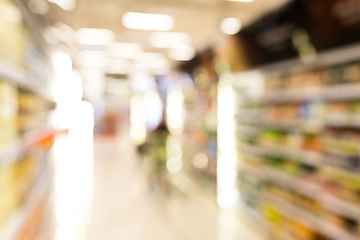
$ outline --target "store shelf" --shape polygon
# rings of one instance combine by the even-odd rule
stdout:
[[[309,228],[316,232],[318,232],[330,237],[333,239],[346,240],[356,240],[360,237],[350,233],[344,229],[338,227],[315,215],[314,214],[302,209],[287,201],[271,194],[267,193],[266,192],[265,197],[280,207],[283,211],[282,213],[286,216],[290,218],[296,217],[298,219]]]
[[[356,83],[357,84],[346,84],[314,88],[299,90],[283,90],[273,91],[265,94],[262,100],[268,103],[296,102],[306,101],[311,100],[347,100],[356,98],[360,98],[360,84]]]
[[[329,237],[333,239],[340,240],[359,240],[360,238],[360,236],[350,233],[347,231],[331,223],[324,221],[320,223],[319,230],[322,234]]]
[[[19,143],[15,144],[7,150],[3,151],[4,152],[0,154],[0,169],[8,165],[15,163],[24,152],[39,142],[45,139],[53,136],[57,133],[63,131],[50,126],[43,126],[41,127],[33,130],[21,136],[21,139]]]
[[[264,167],[266,166],[258,167],[253,167],[246,164],[241,167],[243,171],[250,174],[255,177],[264,181],[268,181],[273,182],[283,187],[291,190],[300,194],[305,195],[316,200],[320,199],[322,195],[322,190],[320,185],[295,177],[279,171],[270,167]]]
[[[275,182],[281,186],[285,187],[292,190],[293,191],[307,196],[314,199],[318,199],[320,194],[321,194],[321,189],[319,185],[304,180],[300,178],[294,177],[276,170],[269,167],[264,167],[264,173],[269,181]]]
[[[2,59],[0,59],[0,78],[11,82],[21,88],[28,90],[48,99],[52,101],[54,101],[53,100],[50,89],[47,85],[43,80],[41,80],[29,72],[25,71]]]
[[[249,137],[253,137],[260,133],[261,132],[261,128],[257,127],[249,126],[244,126],[238,125],[236,128],[236,133],[242,135]]]
[[[41,201],[45,196],[48,189],[51,185],[51,174],[43,174],[43,176],[38,178],[30,195],[27,201],[23,207],[15,213],[5,225],[0,233],[0,240],[14,240],[21,230],[26,224],[28,220],[31,215],[39,205]]]
[[[282,212],[285,216],[289,218],[293,218],[295,215],[299,220],[300,218],[301,222],[307,225],[307,227],[315,231],[317,231],[320,224],[322,220],[317,216],[291,203],[272,194],[268,193],[264,195],[266,199],[267,199],[279,206],[283,211]]]
[[[322,201],[323,206],[332,211],[344,216],[349,217],[353,219],[358,220],[358,219],[360,215],[360,206],[342,199],[332,196],[328,194],[324,193],[321,198],[321,203]]]
[[[252,145],[241,143],[239,145],[240,149],[246,152],[262,156],[276,156],[284,158],[288,160],[295,161],[314,166],[322,165],[323,161],[323,157],[320,153],[314,152],[298,149],[293,149],[288,147],[277,145],[266,146]]]

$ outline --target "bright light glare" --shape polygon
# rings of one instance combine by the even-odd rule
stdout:
[[[206,154],[202,153],[198,153],[194,155],[193,160],[193,164],[196,168],[202,170],[200,169],[205,169],[208,165],[208,158]]]
[[[76,5],[76,1],[74,0],[48,0],[48,1],[56,4],[64,10],[67,11],[71,11],[75,9]]]
[[[68,79],[59,80],[54,83],[53,92],[54,99],[57,103],[57,109],[53,119],[55,125],[61,128],[67,129],[71,127],[75,124],[75,120],[81,106],[81,100],[83,93],[83,88],[82,81],[79,75],[74,75],[72,78]]]
[[[167,104],[166,110],[167,120],[167,124],[171,133],[174,135],[180,134],[182,132],[183,128],[184,108],[183,109],[184,96],[183,96],[181,88],[178,86],[171,86],[168,91]]]
[[[58,222],[55,239],[58,240],[74,240],[79,239],[84,240],[86,235],[86,227],[89,222],[89,218],[88,213],[90,212],[92,201],[93,179],[93,137],[94,115],[93,107],[90,103],[82,101],[78,106],[77,112],[75,114],[75,123],[71,129],[68,136],[62,136],[55,140],[54,149],[56,167],[55,176],[55,182],[56,200],[55,211]]]
[[[239,19],[235,18],[226,18],[221,21],[220,28],[223,33],[231,35],[235,34],[239,32],[241,28],[241,23]]]
[[[173,157],[168,160],[166,165],[168,170],[173,173],[176,173],[181,171],[183,165],[181,159],[182,158]]]
[[[114,43],[109,46],[108,51],[111,56],[111,57],[115,58],[128,59],[132,59],[138,54],[144,51],[143,46],[139,44],[135,43],[121,43],[117,42],[119,43]]]
[[[140,13],[132,12],[128,12],[123,15],[122,20],[123,25],[127,28],[132,29],[144,30],[163,31],[170,31],[174,26],[174,20],[171,16],[167,15],[158,14]]]
[[[228,120],[226,119],[232,120],[233,114],[234,116],[235,106],[235,95],[231,87],[226,87],[222,88],[218,96],[218,100],[219,106],[221,106],[222,107],[218,109],[218,118],[222,120]]]
[[[179,45],[169,50],[169,55],[171,59],[178,61],[188,61],[194,58],[196,52],[194,47],[190,45]]]
[[[57,54],[56,54],[53,60],[55,71],[57,81],[58,80],[67,79],[71,78],[72,74],[72,61],[69,55],[68,55],[64,53],[59,53]]]
[[[220,207],[225,208],[230,208],[235,202],[237,198],[237,193],[235,189],[234,190],[224,191],[218,194],[217,201]]]
[[[72,68],[72,61],[70,57],[66,54],[62,53],[58,53],[54,58],[54,65],[56,76],[56,80],[53,87],[53,97],[57,104],[57,110],[54,116],[53,120],[55,125],[64,128],[69,128],[73,126],[78,111],[81,103],[81,99],[83,94],[83,87],[81,78],[80,74],[73,73]]]
[[[96,45],[102,46],[111,44],[115,40],[115,36],[113,32],[111,30],[105,29],[86,28],[82,28],[77,31],[76,35],[76,39],[80,45],[87,45],[98,46]]]
[[[141,95],[133,95],[130,100],[130,136],[133,143],[137,145],[141,145],[145,141],[146,137],[146,121],[145,108],[143,98]]]
[[[190,35],[186,33],[176,32],[155,32],[150,35],[149,39],[150,45],[156,48],[171,48],[175,47],[179,45],[190,45],[192,41]]]
[[[236,201],[238,193],[236,188],[237,168],[236,140],[234,134],[236,124],[234,119],[235,103],[235,93],[232,86],[233,82],[233,78],[232,75],[221,75],[218,86],[218,152],[217,175],[218,196],[217,200],[220,207],[225,208],[231,207]]]
[[[154,91],[151,91],[145,95],[144,100],[145,107],[146,113],[146,123],[147,129],[152,130],[156,129],[157,125],[158,126],[162,119],[163,111],[163,104],[160,98],[158,93]]]

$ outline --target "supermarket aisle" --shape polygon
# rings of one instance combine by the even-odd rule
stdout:
[[[113,240],[156,240],[189,240],[242,239],[257,240],[256,236],[246,228],[241,228],[241,223],[229,224],[229,217],[225,217],[225,229],[218,231],[218,214],[216,205],[214,201],[196,189],[185,179],[179,179],[181,191],[174,187],[169,196],[163,197],[156,196],[147,190],[146,177],[141,161],[136,157],[134,149],[130,144],[128,136],[125,134],[114,139],[99,137],[95,138],[94,191],[92,222],[90,227],[88,240],[98,240],[102,239]],[[228,228],[233,226],[241,233]],[[221,238],[217,238],[220,231]],[[223,213],[220,218],[224,220]],[[228,235],[239,236],[235,238]],[[126,133],[126,129],[121,132]]]

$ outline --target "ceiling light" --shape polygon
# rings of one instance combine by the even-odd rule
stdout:
[[[195,56],[196,52],[193,46],[189,45],[183,45],[172,48],[169,51],[169,55],[173,60],[182,61],[188,61],[192,59]]]
[[[100,46],[104,45],[108,45],[112,43],[115,39],[115,36],[113,32],[107,29],[102,29],[86,28],[82,28],[77,31],[76,35],[76,39],[80,45],[100,45]]]
[[[109,54],[114,58],[125,59],[131,59],[135,56],[144,51],[143,46],[139,44],[135,43],[114,43],[110,45],[108,49]]]
[[[221,21],[220,28],[223,33],[231,35],[235,34],[239,32],[241,28],[241,23],[239,19],[235,18],[226,18]]]
[[[125,27],[129,29],[149,30],[158,31],[170,31],[174,26],[174,20],[171,16],[167,15],[159,14],[139,13],[133,12],[129,12],[124,14],[122,18],[122,22]]]
[[[178,45],[187,45],[191,44],[191,37],[190,35],[186,33],[176,32],[155,32],[150,35],[149,39],[150,45],[156,48],[170,48],[174,47]]]

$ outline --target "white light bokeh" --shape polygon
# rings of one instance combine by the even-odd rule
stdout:
[[[175,23],[174,20],[171,16],[168,15],[158,14],[142,13],[132,12],[128,12],[123,15],[122,20],[123,25],[127,28],[132,29],[144,30],[163,31],[169,31],[173,29]]]
[[[167,164],[166,165],[168,170],[173,173],[177,173],[181,171],[183,165],[181,160],[182,159],[177,157],[173,157],[167,160]]]
[[[239,19],[235,18],[226,18],[222,20],[220,26],[221,31],[226,34],[231,35],[238,33],[240,30],[242,25]]]
[[[143,96],[139,95],[132,95],[130,101],[130,137],[132,142],[137,145],[140,145],[144,143],[146,138],[147,133],[146,128],[146,114]]]
[[[194,167],[195,167],[200,170],[206,169],[208,165],[208,158],[206,154],[202,153],[198,153],[194,155],[193,159],[193,163]]]
[[[169,130],[173,135],[177,135],[181,133],[183,129],[184,109],[183,105],[184,101],[184,97],[182,91],[182,90],[179,86],[175,85],[169,87],[168,91],[167,102],[166,112],[167,120],[167,125],[169,129]]]

